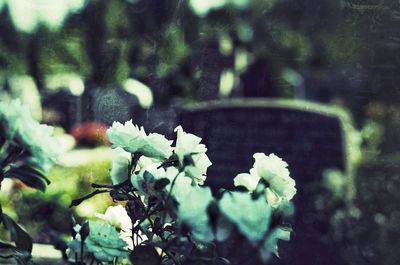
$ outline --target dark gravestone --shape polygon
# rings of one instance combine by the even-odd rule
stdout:
[[[124,122],[133,118],[135,113],[140,109],[137,97],[119,88],[109,88],[107,89],[93,89],[92,94],[92,105],[93,119],[104,123],[110,125],[115,121]]]
[[[298,191],[294,201],[296,212],[294,218],[294,235],[289,243],[284,245],[281,259],[275,262],[279,264],[302,265],[336,265],[345,263],[339,258],[339,253],[329,233],[329,213],[321,211],[317,204],[319,194],[323,193],[322,182],[323,172],[327,169],[334,168],[346,171],[346,152],[344,146],[344,136],[342,120],[327,107],[319,108],[314,104],[285,101],[261,100],[239,101],[218,102],[183,108],[178,115],[178,123],[182,125],[185,130],[200,136],[208,149],[208,154],[213,164],[208,171],[206,185],[211,186],[214,191],[220,188],[233,188],[233,178],[239,173],[248,172],[254,162],[252,155],[257,152],[274,153],[288,162],[291,175],[296,181]]]

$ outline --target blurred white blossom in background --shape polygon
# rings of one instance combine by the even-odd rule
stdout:
[[[41,124],[32,117],[29,107],[25,105],[22,105],[20,100],[15,100],[11,102],[0,102],[0,120],[2,128],[6,129],[7,138],[18,143],[30,153],[29,160],[39,168],[45,171],[49,170],[56,160],[60,152],[58,141],[53,136],[53,127],[43,124]]]
[[[19,30],[30,33],[35,31],[40,25],[44,25],[52,30],[57,30],[63,23],[68,15],[79,10],[86,4],[87,0],[0,0],[0,9],[7,6],[14,24]]]

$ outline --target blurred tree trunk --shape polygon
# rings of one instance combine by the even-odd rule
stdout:
[[[220,78],[224,62],[224,56],[220,53],[219,48],[218,41],[212,40],[204,45],[204,48],[202,56],[201,66],[202,74],[201,72],[200,87],[198,93],[199,98],[202,100],[211,100],[219,98],[219,92]]]
[[[45,84],[44,80],[44,76],[40,66],[40,45],[41,41],[42,31],[40,28],[36,33],[33,34],[29,37],[28,44],[26,48],[26,53],[28,69],[28,74],[32,77],[35,82],[39,92],[43,92]]]
[[[119,37],[120,32],[126,17],[124,13],[123,3],[118,1],[108,1],[94,0],[89,2],[82,15],[83,23],[83,32],[85,49],[90,62],[91,70],[90,76],[86,78],[85,90],[81,100],[83,121],[92,120],[96,119],[93,110],[96,103],[96,95],[98,90],[111,89],[118,89],[123,79],[127,77],[127,73],[121,73],[120,68],[121,60],[123,56],[123,42]]]

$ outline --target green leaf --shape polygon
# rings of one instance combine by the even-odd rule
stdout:
[[[157,191],[159,191],[165,188],[170,182],[170,180],[166,178],[160,178],[162,179],[158,179],[154,184],[154,189]]]
[[[16,246],[16,248],[27,251],[27,252],[31,253],[33,244],[32,239],[27,232],[26,232],[13,220],[8,215],[4,214],[3,215],[2,217],[5,228],[9,231],[11,236],[11,240],[15,242]]]
[[[132,264],[139,265],[157,265],[161,264],[161,258],[157,252],[154,247],[147,245],[143,245],[133,248],[135,249],[131,252],[129,257]]]
[[[3,221],[3,212],[1,204],[0,205],[0,225]]]
[[[45,191],[46,187],[46,182],[48,185],[49,181],[49,180],[43,176],[43,174],[38,171],[33,169],[29,167],[24,166],[22,167],[16,167],[12,168],[6,172],[5,171],[4,177],[9,178],[15,178],[20,180],[27,185],[33,188],[35,188],[43,192]]]
[[[43,173],[36,169],[30,166],[24,165],[18,167],[19,169],[24,170],[31,173],[32,174],[39,177],[45,181],[48,186],[49,184],[50,186],[51,182]]]
[[[17,263],[19,265],[35,265],[35,264],[31,259],[32,257],[30,253],[25,251],[19,251],[15,253],[12,256]]]
[[[154,179],[154,177],[149,171],[145,170],[143,174],[143,179],[147,182],[152,182]]]
[[[7,242],[1,241],[0,242],[0,249],[15,249],[15,246]]]

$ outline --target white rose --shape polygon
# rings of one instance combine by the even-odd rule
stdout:
[[[177,138],[176,142],[175,153],[178,157],[180,163],[183,164],[183,160],[186,155],[189,155],[193,153],[205,153],[207,150],[204,144],[200,144],[200,143],[202,139],[196,135],[184,132],[182,127],[181,126],[177,126],[174,131],[177,133]]]
[[[112,150],[112,162],[110,171],[110,175],[113,185],[116,185],[121,183],[127,180],[130,174],[129,170],[129,166],[131,162],[131,154],[125,151],[122,148],[118,147]]]
[[[105,221],[109,224],[119,229],[123,230],[128,231],[132,229],[132,222],[126,211],[125,207],[121,206],[122,205],[119,205],[115,206],[109,206],[104,214],[96,213],[95,216]]]
[[[153,133],[147,135],[142,127],[140,128],[132,123],[132,120],[125,122],[124,125],[118,122],[114,122],[112,126],[108,129],[106,133],[107,137],[110,141],[114,147],[121,147],[126,151],[131,153],[140,152],[145,156],[160,159],[165,159],[169,157],[172,153],[172,149],[171,145],[172,141],[168,141],[165,137],[159,134]]]
[[[255,162],[253,166],[259,176],[266,180],[269,184],[270,189],[277,195],[286,200],[291,200],[296,193],[295,182],[289,175],[289,171],[287,168],[288,164],[280,158],[273,153],[267,156],[263,153],[257,153],[252,156],[255,158]]]
[[[153,160],[146,158],[141,158],[138,164],[141,170],[136,174],[132,174],[130,179],[132,184],[136,189],[139,194],[145,196],[152,195],[157,193],[152,186],[157,179],[164,178],[166,173],[164,169],[159,167],[159,163],[155,163]],[[146,179],[146,172],[150,173],[154,179]]]
[[[288,164],[274,154],[267,156],[263,153],[254,153],[255,162],[252,169],[250,170],[250,174],[246,173],[241,173],[234,178],[234,186],[243,186],[252,193],[255,190],[261,178],[267,181],[270,186],[266,188],[265,193],[266,199],[273,208],[277,208],[283,200],[290,201],[296,193],[295,182],[289,175],[289,171],[287,168]]]
[[[119,234],[120,239],[121,239],[127,243],[127,248],[133,250],[132,229],[132,222],[126,211],[124,207],[120,205],[115,206],[111,206],[107,208],[105,214],[96,213],[95,216],[105,221],[109,224],[119,229],[120,229]],[[139,236],[135,234],[135,242],[139,243],[147,239],[147,237],[139,232]]]
[[[254,169],[250,169],[251,173],[242,173],[237,175],[234,179],[234,185],[237,186],[243,186],[248,190],[252,192],[253,191],[256,189],[258,182],[259,184],[260,177],[256,174],[253,173]]]
[[[213,165],[205,153],[207,149],[204,144],[200,144],[201,138],[195,135],[188,133],[184,132],[181,126],[179,126],[174,129],[177,133],[177,137],[175,150],[175,154],[177,155],[181,167],[185,166],[184,170],[186,175],[192,179],[192,185],[200,184],[204,184],[206,177],[205,175],[209,166]],[[194,164],[188,165],[184,165],[184,160],[186,156],[190,156]]]

